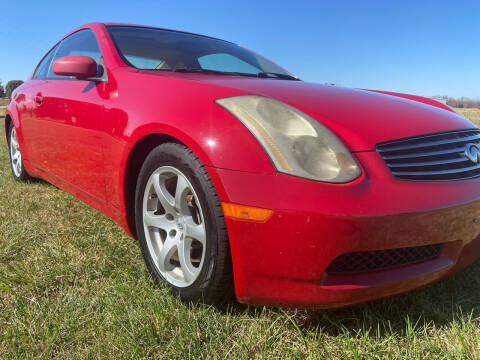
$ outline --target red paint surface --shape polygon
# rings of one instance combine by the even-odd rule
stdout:
[[[422,134],[475,127],[472,123],[431,100],[403,94],[388,94],[320,85],[302,82],[214,75],[143,71],[127,67],[117,53],[103,24],[93,23],[80,28],[90,28],[96,33],[105,63],[109,82],[97,83],[79,80],[29,80],[17,89],[7,111],[16,128],[26,167],[32,175],[41,177],[63,188],[113,218],[129,232],[125,194],[135,190],[125,188],[127,165],[137,160],[129,157],[134,146],[146,136],[153,134],[166,134],[192,149],[207,168],[222,201],[273,209],[275,214],[265,223],[226,219],[233,257],[236,294],[242,302],[314,307],[342,306],[408,291],[439,279],[467,265],[480,254],[480,226],[472,220],[480,217],[480,179],[446,182],[416,182],[395,180],[373,148],[378,142]],[[259,144],[241,122],[213,102],[219,98],[242,94],[253,94],[271,97],[289,104],[314,117],[332,130],[354,154],[363,171],[362,176],[349,184],[326,184],[277,173]],[[325,269],[334,258],[346,252],[413,246],[446,242],[442,255],[438,258],[418,264],[376,273],[336,276],[325,274]]]
[[[82,78],[86,78],[95,76],[97,72],[97,65],[95,61],[91,58],[86,56],[68,56],[61,58],[57,59],[53,64],[53,72],[58,75],[73,76]]]

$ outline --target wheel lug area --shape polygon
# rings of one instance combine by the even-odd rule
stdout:
[[[178,218],[180,219],[176,219],[176,229],[180,236],[179,239],[181,240],[185,239],[184,238],[185,225],[182,218]]]
[[[171,237],[175,237],[177,233],[177,230],[173,229],[169,231],[169,236]]]

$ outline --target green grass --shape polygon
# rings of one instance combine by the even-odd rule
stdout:
[[[245,306],[237,304],[221,309],[202,305],[188,306],[181,303],[164,288],[153,285],[143,263],[138,245],[112,221],[68,194],[45,182],[17,183],[11,179],[4,133],[0,129],[0,359],[88,359],[92,358],[124,359],[148,358],[155,359],[264,359],[368,359],[404,358],[413,359],[480,359],[480,262],[449,278],[427,288],[404,295],[347,309],[322,311],[287,310]]]

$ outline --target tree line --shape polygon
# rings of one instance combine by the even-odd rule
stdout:
[[[480,108],[480,99],[477,98],[475,99],[470,98],[466,97],[455,98],[447,96],[443,95],[445,96],[437,96],[431,97],[434,99],[446,102],[446,104],[452,107],[461,108]]]
[[[447,105],[454,107],[461,108],[479,108],[480,110],[480,100],[474,100],[469,98],[463,97],[462,97],[458,99],[451,98],[447,99]]]
[[[0,98],[6,98],[4,97],[11,98],[12,93],[15,89],[16,88],[22,84],[24,82],[21,80],[11,80],[6,83],[5,88],[0,80]]]

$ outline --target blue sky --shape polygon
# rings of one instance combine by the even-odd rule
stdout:
[[[48,48],[67,32],[79,25],[93,21],[106,21],[144,24],[190,31],[226,39],[253,49],[281,65],[304,80],[319,83],[332,82],[343,86],[390,90],[430,96],[437,95],[480,97],[480,0],[434,1],[427,0],[301,1],[188,1],[123,1],[98,0],[68,1],[48,0],[36,4],[30,1],[10,0],[2,4],[0,77],[4,84],[11,79],[26,79]]]

